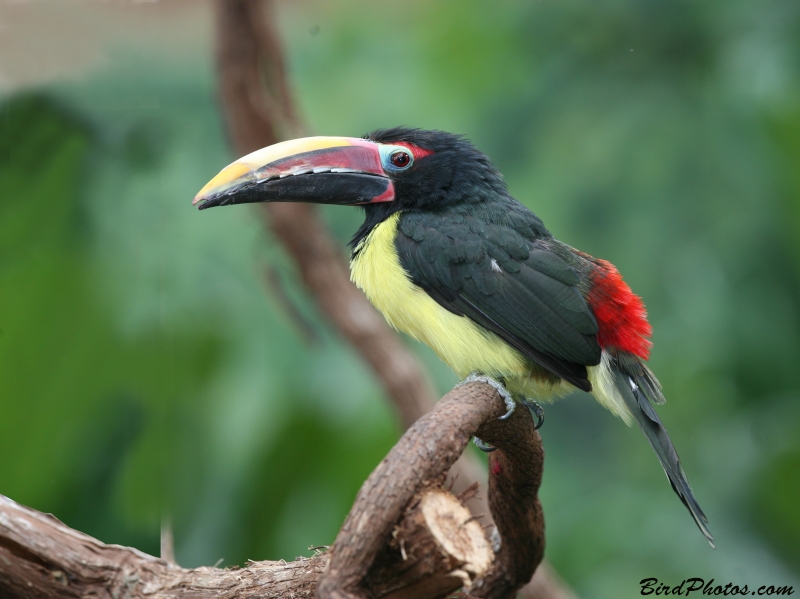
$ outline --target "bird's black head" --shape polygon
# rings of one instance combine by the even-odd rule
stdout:
[[[377,130],[363,137],[376,143],[406,146],[413,155],[413,163],[390,174],[395,186],[395,204],[398,210],[413,210],[417,209],[434,210],[453,207],[458,204],[480,202],[498,195],[507,195],[507,189],[502,177],[486,155],[479,151],[463,136],[442,131],[397,127],[397,128]]]
[[[195,199],[201,209],[228,204],[271,201],[293,201],[364,206],[366,213],[365,223],[356,235],[356,240],[364,236],[373,226],[397,211],[468,210],[477,204],[508,198],[508,192],[500,174],[487,157],[461,136],[445,132],[398,127],[375,131],[361,138],[314,137],[283,142],[257,151],[236,161],[224,169],[199,192]]]
[[[380,129],[363,136],[368,140],[401,148],[396,155],[403,166],[390,173],[395,191],[394,202],[364,204],[366,219],[351,241],[351,245],[355,245],[376,225],[392,214],[399,211],[411,211],[470,210],[471,205],[508,197],[508,191],[502,176],[486,155],[476,149],[472,143],[461,135],[435,130],[427,130],[405,127],[397,127],[389,129]],[[408,157],[403,156],[402,147],[408,151]]]

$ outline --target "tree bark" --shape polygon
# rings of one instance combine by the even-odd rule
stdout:
[[[116,599],[214,599],[313,597],[319,577],[327,566],[330,557],[325,553],[292,562],[252,562],[244,568],[228,569],[209,568],[185,569],[163,559],[156,558],[126,547],[108,545],[68,528],[53,517],[20,505],[0,495],[0,597],[27,599],[65,599],[90,597]],[[435,597],[455,591],[464,584],[464,572],[479,576],[487,570],[493,556],[482,529],[475,521],[467,522],[469,513],[454,496],[441,489],[430,489],[422,494],[397,526],[398,534],[392,539],[394,551],[387,550],[375,569],[374,597],[396,599]],[[444,534],[454,523],[470,533],[460,535],[456,548],[448,546],[452,537]],[[436,509],[427,508],[427,515],[422,512],[433,502]]]
[[[434,486],[422,492],[418,499],[412,499],[404,517],[393,529],[388,541],[378,554],[364,582],[374,597],[389,597],[393,599],[416,599],[420,597],[437,597],[451,593],[485,575],[492,565],[494,554],[483,529],[458,499],[443,489]]]

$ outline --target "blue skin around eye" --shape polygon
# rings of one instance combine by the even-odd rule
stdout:
[[[379,150],[381,158],[381,162],[384,169],[387,173],[395,173],[405,171],[412,166],[414,162],[414,157],[408,150],[408,149],[401,146],[387,145],[380,145]],[[409,163],[403,167],[398,167],[391,163],[391,155],[398,151],[401,151],[407,154],[409,158]]]

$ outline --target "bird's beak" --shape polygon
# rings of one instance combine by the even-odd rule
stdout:
[[[230,204],[261,202],[303,202],[327,204],[352,205],[393,201],[395,188],[381,165],[381,156],[378,144],[364,139],[341,137],[308,137],[279,143],[254,152],[230,164],[200,190],[192,202],[201,209]]]

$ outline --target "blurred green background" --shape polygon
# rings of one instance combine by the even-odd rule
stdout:
[[[674,495],[645,440],[580,393],[547,409],[545,479],[541,493],[547,522],[548,558],[584,599],[638,596],[638,580],[653,576],[673,585],[690,576],[756,586],[800,583],[800,105],[800,4],[793,0],[702,2],[693,0],[513,1],[490,4],[475,0],[389,3],[317,0],[279,4],[277,14],[297,103],[313,132],[356,137],[374,128],[405,124],[464,133],[497,163],[515,196],[532,208],[561,240],[616,264],[634,290],[645,298],[655,333],[651,365],[664,385],[668,403],[660,409],[717,539],[718,550],[711,551]],[[160,515],[172,514],[178,562],[188,567],[308,555],[307,546],[331,543],[362,481],[401,433],[375,379],[306,299],[289,262],[247,206],[200,213],[189,206],[194,193],[230,159],[214,93],[213,8],[204,1],[153,2],[3,2],[0,11],[0,492],[101,539],[158,554]],[[283,310],[271,284],[271,268],[320,337],[309,345]],[[333,208],[324,213],[343,246],[362,218],[357,210]],[[457,380],[428,350],[411,342],[443,394]]]

